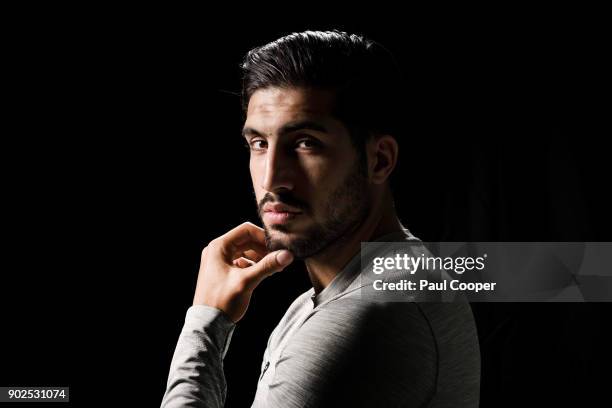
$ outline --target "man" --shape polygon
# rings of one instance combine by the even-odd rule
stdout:
[[[249,52],[244,61],[243,105],[247,115],[242,133],[250,150],[250,171],[263,228],[246,222],[209,243],[203,252],[193,305],[188,311],[172,362],[163,407],[195,406],[222,407],[227,393],[222,364],[236,323],[245,315],[253,289],[266,277],[281,270],[296,259],[304,260],[313,288],[296,299],[269,338],[253,407],[393,406],[470,407],[478,405],[480,374],[479,345],[469,304],[367,302],[359,298],[360,244],[367,241],[419,241],[401,225],[394,208],[389,179],[398,159],[398,140],[405,116],[402,106],[401,77],[392,57],[381,45],[362,37],[336,31],[295,33]]]

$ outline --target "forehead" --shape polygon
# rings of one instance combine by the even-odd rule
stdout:
[[[333,92],[328,90],[303,88],[286,88],[270,87],[255,91],[251,97],[248,105],[246,123],[253,125],[264,125],[271,126],[280,125],[284,122],[291,120],[309,118],[327,121],[332,119],[331,115],[333,107]]]

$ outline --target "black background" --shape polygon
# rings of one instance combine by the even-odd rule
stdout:
[[[605,31],[593,14],[550,10],[512,14],[496,11],[481,19],[475,10],[464,10],[465,17],[450,11],[366,13],[369,17],[313,17],[295,12],[281,19],[264,10],[259,13],[153,9],[124,10],[32,9],[4,14],[4,52],[6,100],[6,124],[1,149],[4,252],[2,256],[0,385],[70,385],[73,402],[88,406],[93,401],[123,401],[131,406],[159,406],[174,346],[195,288],[200,252],[207,242],[246,220],[257,222],[245,151],[240,135],[242,120],[238,98],[241,58],[249,49],[294,31],[336,28],[365,35],[384,44],[394,53],[410,82],[395,195],[401,220],[414,234],[425,241],[610,241],[608,149],[609,118]],[[576,403],[588,406],[606,391],[610,304],[474,304],[483,355],[482,407]],[[310,287],[301,265],[296,265],[260,284],[246,317],[238,325],[225,361],[229,407],[251,406],[267,338],[292,300]]]

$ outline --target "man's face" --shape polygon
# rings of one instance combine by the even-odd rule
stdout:
[[[329,91],[300,88],[281,88],[271,87],[257,90],[252,96],[249,102],[243,134],[250,147],[250,170],[259,213],[265,228],[267,244],[270,250],[285,248],[291,250],[297,258],[306,258],[317,253],[359,225],[370,210],[367,176],[346,127],[331,115],[333,107],[333,93]]]

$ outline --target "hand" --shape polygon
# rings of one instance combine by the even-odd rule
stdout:
[[[268,253],[265,243],[265,237],[263,229],[247,221],[211,242],[203,251],[193,305],[208,305],[219,309],[226,313],[235,324],[245,315],[253,291],[262,280],[276,272],[281,271],[293,261],[293,255],[287,249]]]

